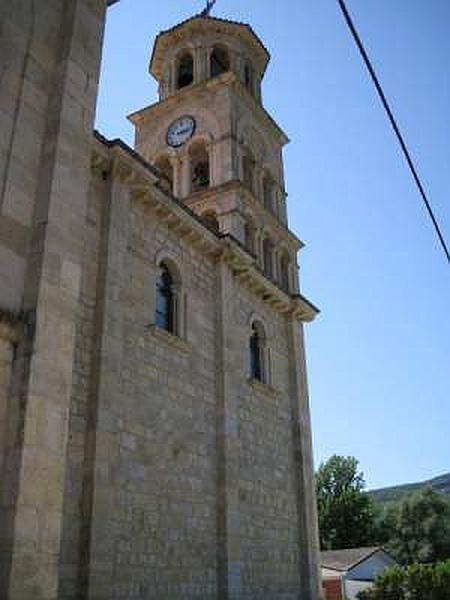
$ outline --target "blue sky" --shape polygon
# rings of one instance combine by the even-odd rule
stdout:
[[[370,488],[424,479],[450,470],[450,268],[442,253],[375,92],[334,0],[218,0],[213,15],[250,23],[273,55],[264,83],[264,104],[291,139],[284,153],[291,227],[307,243],[300,256],[302,292],[321,308],[321,316],[307,328],[307,353],[316,463],[326,459],[334,453],[357,456]],[[347,0],[347,5],[379,75],[448,242],[450,238],[450,2],[446,0]],[[132,146],[134,132],[124,116],[156,100],[156,85],[146,70],[154,35],[199,11],[205,4],[197,0],[174,0],[157,3],[146,0],[124,0],[109,9],[96,126],[106,137],[120,137]]]

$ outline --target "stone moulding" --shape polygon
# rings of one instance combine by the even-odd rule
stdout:
[[[0,308],[0,339],[7,341],[13,344],[17,344],[20,340],[23,334],[23,324],[21,316],[5,309]]]
[[[152,336],[164,341],[164,342],[177,349],[184,353],[189,353],[192,349],[191,345],[185,340],[176,335],[169,332],[159,327],[155,324],[150,324],[147,328],[148,331]]]
[[[227,85],[234,88],[245,101],[248,107],[252,110],[263,127],[268,127],[283,146],[290,142],[287,135],[275,121],[262,105],[250,94],[246,88],[234,73],[229,71],[218,76],[208,80],[194,84],[188,87],[182,88],[172,95],[165,99],[163,107],[161,102],[156,102],[128,115],[127,119],[134,124],[142,123],[148,120],[153,119],[170,108],[176,106],[184,96],[188,96],[194,100],[199,99],[208,91]]]
[[[247,378],[247,383],[254,389],[268,397],[275,397],[280,396],[280,393],[268,383],[259,380],[253,377]]]
[[[129,189],[132,197],[135,201],[144,203],[148,211],[152,212],[174,232],[204,254],[219,262],[226,262],[238,280],[275,310],[303,322],[311,322],[320,312],[315,306],[300,294],[289,294],[262,273],[253,255],[246,249],[231,234],[217,233],[207,227],[197,214],[177,199],[161,185],[161,175],[139,155],[120,140],[108,140],[96,132],[91,166],[94,173],[108,174],[119,178]]]

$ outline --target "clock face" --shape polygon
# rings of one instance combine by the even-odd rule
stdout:
[[[167,133],[167,142],[170,146],[174,147],[178,147],[182,145],[191,138],[194,133],[195,129],[195,121],[193,117],[188,116],[184,116],[174,121],[169,127]]]

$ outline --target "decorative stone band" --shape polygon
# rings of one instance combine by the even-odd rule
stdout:
[[[19,342],[22,336],[23,330],[23,325],[19,315],[12,313],[9,311],[0,308],[0,340],[4,340],[9,342],[15,344]]]
[[[161,182],[161,175],[139,155],[120,140],[109,141],[96,132],[91,163],[92,170],[100,176],[110,176],[119,178],[122,183],[128,187],[134,200],[145,204],[147,210],[152,212],[182,239],[186,241],[205,255],[228,264],[236,278],[275,310],[298,320],[308,322],[313,320],[320,311],[300,294],[292,295],[286,292],[273,281],[264,275],[257,264],[254,256],[247,251],[234,237],[228,234],[218,234],[208,228],[199,216],[165,189]]]

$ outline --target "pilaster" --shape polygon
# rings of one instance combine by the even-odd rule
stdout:
[[[288,330],[291,366],[290,373],[291,415],[296,480],[299,553],[300,585],[301,589],[299,596],[302,600],[317,600],[321,599],[318,524],[314,480],[311,425],[307,384],[305,353],[304,347],[303,326],[294,319],[288,316]]]
[[[95,385],[88,428],[87,473],[85,484],[89,531],[84,540],[81,559],[86,563],[87,580],[81,582],[82,597],[98,600],[109,599],[111,595],[110,583],[113,572],[113,538],[110,534],[110,515],[114,513],[114,498],[110,474],[114,463],[118,458],[118,423],[121,407],[121,367],[124,331],[123,306],[119,300],[120,292],[125,288],[124,276],[129,223],[129,190],[114,168],[110,176],[108,196],[102,217],[96,315],[97,344],[94,368]]]
[[[75,331],[83,248],[83,237],[92,135],[106,0],[74,0],[58,6],[59,12],[54,10],[56,3],[42,0],[33,4],[37,23],[42,24],[43,17],[55,20],[54,27],[59,32],[49,94],[37,180],[22,307],[27,317],[26,335],[18,347],[9,402],[14,409],[12,441],[5,456],[5,475],[2,480],[2,540],[0,562],[0,596],[8,600],[55,600],[58,596],[58,574],[68,417],[71,392]],[[41,29],[35,28],[33,42],[40,50],[47,42]],[[38,50],[31,44],[31,55]]]
[[[239,342],[234,335],[234,316],[236,292],[232,271],[225,263],[219,263],[217,269],[217,345],[216,349],[217,379],[217,429],[218,475],[217,505],[218,513],[218,561],[219,600],[238,600],[241,596],[241,578],[239,486],[239,468],[240,446],[238,427],[238,393],[233,375],[239,371],[239,365],[234,364],[239,355],[236,346]]]

